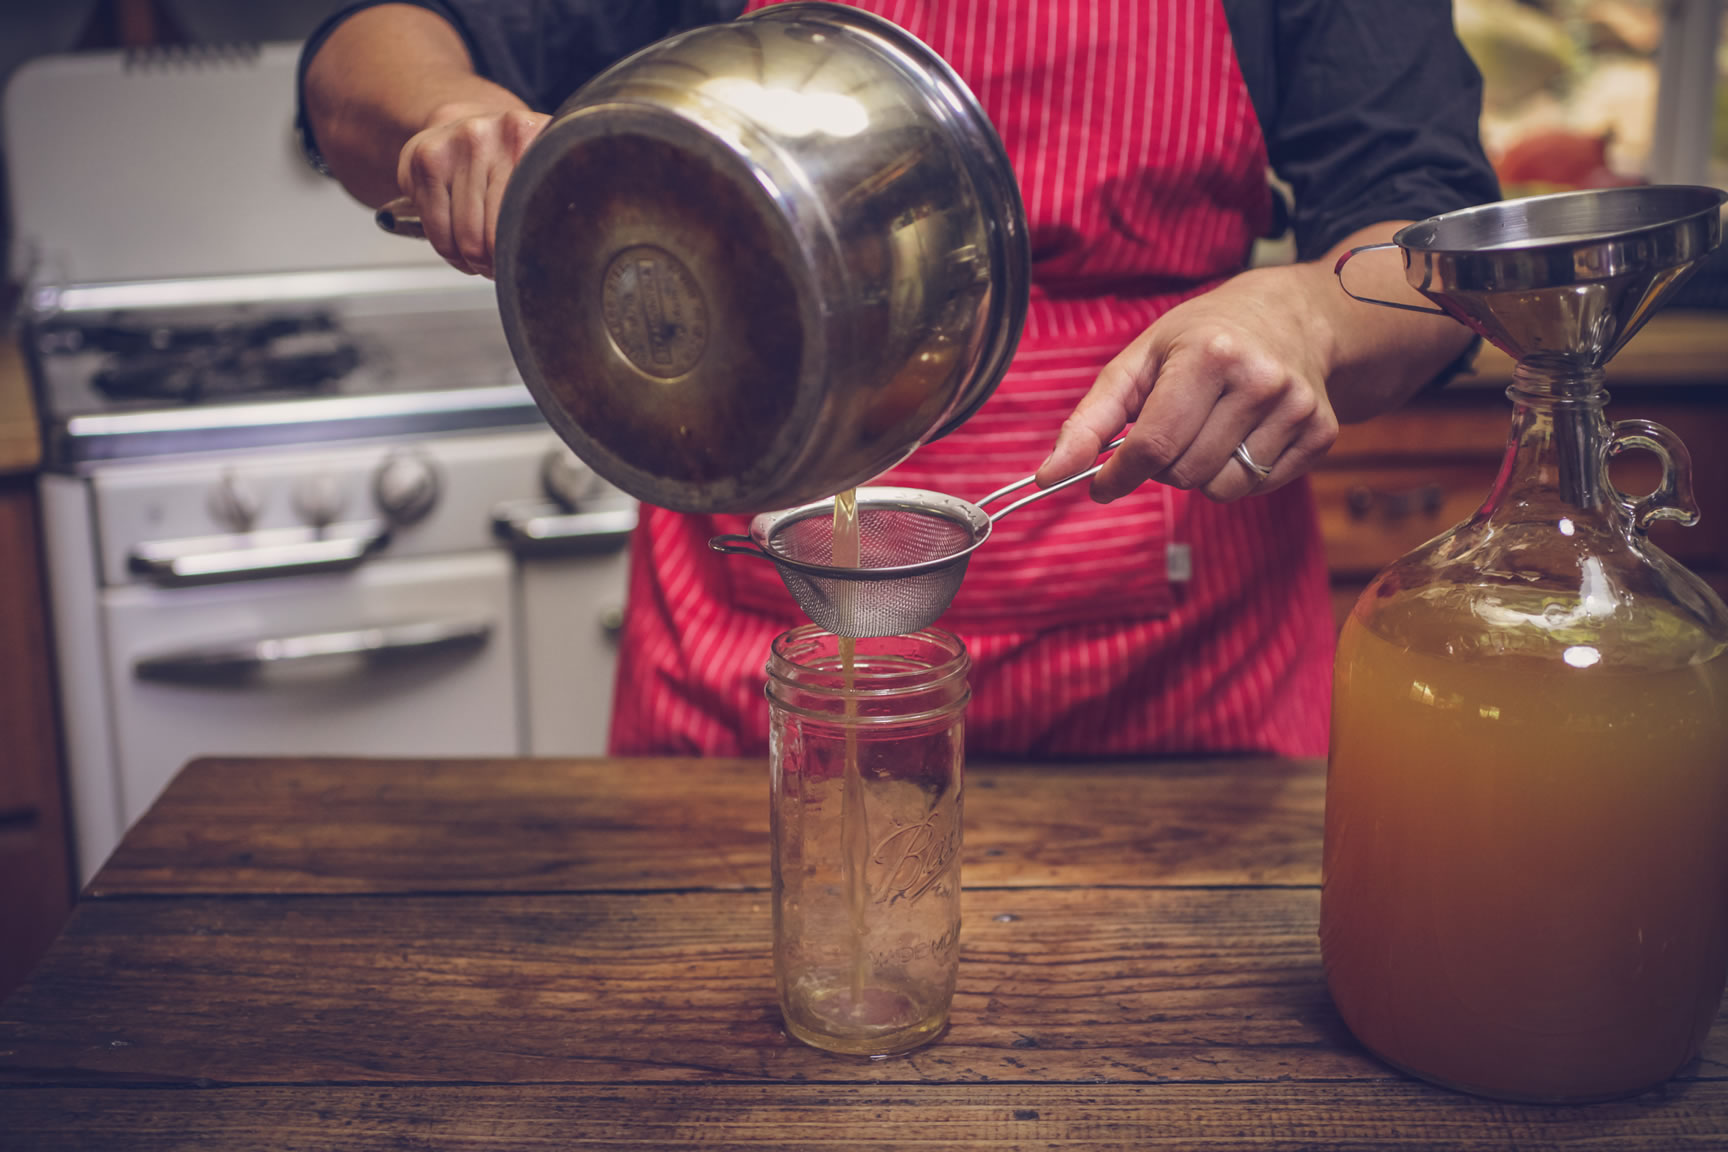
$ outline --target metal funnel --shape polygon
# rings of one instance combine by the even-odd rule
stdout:
[[[1600,368],[1626,343],[1722,239],[1721,209],[1728,194],[1712,187],[1648,186],[1573,192],[1509,200],[1437,216],[1401,229],[1393,241],[1404,253],[1407,283],[1516,360],[1564,361],[1582,368]]]

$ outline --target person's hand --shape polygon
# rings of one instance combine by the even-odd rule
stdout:
[[[440,110],[431,126],[411,137],[398,154],[397,181],[402,193],[414,200],[426,238],[440,255],[460,271],[492,278],[494,269],[494,238],[504,189],[523,152],[551,118],[522,108],[502,111],[457,106]]]
[[[1059,432],[1053,452],[1036,474],[1043,487],[1090,467],[1103,445],[1132,423],[1125,441],[1092,481],[1091,496],[1100,503],[1115,500],[1150,478],[1180,489],[1197,489],[1214,500],[1229,501],[1284,485],[1307,471],[1335,441],[1339,425],[1325,386],[1333,342],[1325,310],[1316,306],[1314,269],[1298,265],[1248,271],[1164,314],[1106,366]],[[1262,479],[1234,455],[1239,445],[1269,473]]]

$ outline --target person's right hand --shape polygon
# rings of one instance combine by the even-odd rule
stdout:
[[[414,200],[426,238],[441,256],[460,271],[492,278],[494,271],[494,240],[503,191],[523,152],[551,118],[524,108],[502,111],[465,106],[442,108],[430,126],[410,138],[399,153],[397,179],[402,194]]]

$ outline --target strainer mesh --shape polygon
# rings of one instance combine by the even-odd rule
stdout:
[[[795,565],[828,565],[832,563],[833,527],[831,515],[818,513],[789,519],[777,525],[765,543],[772,558],[792,562],[776,564],[785,586],[812,622],[832,633],[854,638],[903,634],[927,627],[943,614],[958,590],[967,566],[973,535],[970,524],[942,510],[868,504],[861,500],[858,509],[860,564],[858,577],[839,577],[811,572]],[[871,578],[864,572],[925,563],[954,555],[953,562],[910,575]]]

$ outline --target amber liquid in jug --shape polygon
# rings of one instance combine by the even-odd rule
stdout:
[[[1677,184],[1528,196],[1448,213],[1401,228],[1391,243],[1352,250],[1337,266],[1341,287],[1358,301],[1438,312],[1462,323],[1514,359],[1512,424],[1500,474],[1477,514],[1384,570],[1360,596],[1339,636],[1323,854],[1321,945],[1332,999],[1358,1040],[1393,1065],[1437,1083],[1504,1100],[1569,1102],[1627,1096],[1658,1084],[1695,1058],[1718,1011],[1728,967],[1728,609],[1712,589],[1648,540],[1657,520],[1697,521],[1688,451],[1670,430],[1646,421],[1607,422],[1603,367],[1721,241],[1724,191]],[[1438,309],[1358,295],[1344,279],[1345,264],[1374,247],[1399,249],[1408,285]],[[1650,452],[1662,466],[1659,484],[1636,497],[1615,486],[1609,463],[1624,451]]]
[[[1326,817],[1321,939],[1333,999],[1356,1037],[1389,1062],[1430,1080],[1498,1098],[1584,1101],[1634,1093],[1664,1080],[1696,1055],[1718,1009],[1728,960],[1728,613],[1705,584],[1646,541],[1641,529],[1668,504],[1669,492],[1634,501],[1613,488],[1606,468],[1612,452],[1632,446],[1659,452],[1673,477],[1686,458],[1670,432],[1641,422],[1607,425],[1599,372],[1554,372],[1523,364],[1510,392],[1517,406],[1505,464],[1489,500],[1472,520],[1393,565],[1366,590],[1340,633]]]

